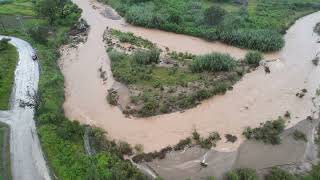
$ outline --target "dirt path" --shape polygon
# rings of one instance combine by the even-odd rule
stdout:
[[[50,180],[49,172],[44,159],[37,133],[34,120],[34,109],[29,107],[24,108],[20,107],[20,100],[27,102],[31,101],[29,93],[33,94],[38,89],[39,71],[38,62],[32,60],[31,56],[32,48],[30,44],[20,39],[10,37],[11,39],[10,43],[16,47],[19,53],[19,61],[15,71],[14,89],[12,95],[12,104],[10,112],[0,112],[0,120],[10,125],[10,147],[12,175],[14,180]],[[6,36],[0,36],[0,39],[4,38]]]
[[[91,27],[87,42],[76,49],[64,50],[60,63],[65,78],[66,100],[64,107],[67,117],[78,120],[83,123],[94,125],[105,129],[111,137],[127,141],[132,144],[143,144],[146,152],[158,149],[170,144],[175,144],[181,139],[189,136],[195,127],[201,134],[207,135],[210,131],[218,131],[223,137],[226,132],[241,137],[235,144],[223,143],[218,144],[217,150],[228,151],[236,150],[244,139],[241,136],[243,129],[247,126],[257,126],[262,122],[276,118],[287,111],[291,112],[293,118],[289,127],[304,119],[315,111],[312,101],[320,81],[320,70],[310,63],[318,51],[317,37],[312,31],[314,25],[320,21],[320,13],[315,13],[298,20],[296,24],[292,26],[286,35],[286,46],[279,54],[280,60],[270,63],[271,74],[266,75],[262,66],[256,71],[246,75],[242,80],[235,85],[233,90],[228,92],[223,96],[217,96],[206,101],[200,105],[183,113],[175,113],[142,119],[127,119],[118,108],[108,105],[105,98],[107,91],[114,83],[110,69],[109,60],[102,41],[102,34],[107,26],[114,28],[133,32],[162,46],[166,46],[173,50],[182,51],[187,51],[198,54],[214,51],[225,52],[237,57],[243,56],[244,50],[224,45],[220,43],[210,43],[193,37],[154,30],[140,28],[125,24],[123,20],[114,20],[115,18],[107,18],[99,13],[104,12],[104,7],[88,0],[73,0],[83,11],[83,17]],[[99,77],[98,69],[101,65],[107,72],[108,76],[107,84],[103,84]],[[305,88],[309,91],[304,98],[297,98],[295,94]]]

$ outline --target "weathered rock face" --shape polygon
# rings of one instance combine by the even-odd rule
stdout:
[[[235,3],[243,5],[248,5],[248,0],[234,0]]]

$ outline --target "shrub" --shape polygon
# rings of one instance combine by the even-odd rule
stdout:
[[[307,142],[307,136],[302,132],[298,130],[295,130],[293,133],[293,138],[297,141],[301,140]]]
[[[226,179],[229,180],[257,180],[259,179],[257,174],[255,170],[246,168],[242,168],[234,170],[233,170],[226,173]]]
[[[122,141],[121,140],[118,144],[118,149],[121,154],[128,155],[132,155],[133,151],[132,153],[132,149],[131,145],[126,142]]]
[[[204,139],[202,138],[201,137],[199,143],[202,148],[211,149],[209,148],[215,147],[217,142],[220,140],[221,140],[221,138],[219,134],[220,133],[215,132],[211,132],[213,133],[210,133],[209,137]]]
[[[30,28],[28,31],[30,35],[33,40],[39,43],[46,44],[48,40],[47,40],[49,29],[47,26],[35,26],[37,27]]]
[[[269,172],[270,173],[266,175],[265,179],[268,180],[298,180],[298,178],[297,178],[293,175],[288,172],[285,171],[279,168],[275,167]]]
[[[133,61],[139,64],[147,65],[149,64],[156,63],[156,65],[159,61],[160,54],[159,50],[155,49],[151,49],[153,50],[142,50],[136,51],[133,55]]]
[[[143,106],[138,112],[142,117],[146,117],[150,116],[155,115],[159,106],[158,102],[154,99],[148,99],[144,104]]]
[[[201,72],[206,71],[213,72],[226,71],[230,71],[234,69],[236,65],[236,62],[230,55],[217,53],[210,53],[212,54],[202,55],[204,56],[199,56],[194,60],[190,66],[191,71],[194,72]]]
[[[237,141],[237,136],[232,135],[230,134],[226,134],[225,137],[226,138],[228,142],[232,142],[233,143]]]
[[[9,41],[12,39],[6,38],[2,38],[0,41],[0,51],[7,49],[9,46]]]
[[[191,138],[187,138],[182,140],[181,140],[178,142],[179,143],[175,145],[173,149],[176,151],[183,150],[183,149],[191,144]]]
[[[280,144],[281,141],[280,136],[280,135],[283,131],[285,127],[285,121],[280,117],[276,120],[272,121],[268,121],[265,123],[264,123],[259,127],[253,129],[249,127],[244,130],[243,134],[247,139],[254,139],[259,141],[263,141],[264,143],[273,144]]]
[[[246,54],[245,58],[245,62],[246,62],[251,65],[258,66],[259,66],[259,62],[263,59],[263,57],[261,53],[257,51],[250,51]]]
[[[134,148],[136,151],[136,152],[140,154],[141,153],[143,153],[144,149],[143,145],[141,144],[136,144],[134,147]]]
[[[280,50],[284,45],[284,40],[281,34],[275,31],[268,30],[252,29],[237,29],[239,30],[225,31],[221,32],[220,35],[220,40],[228,44],[240,47],[245,48],[261,51],[265,52],[274,51]]]
[[[197,142],[201,141],[200,140],[200,135],[195,129],[192,133],[192,137],[194,141],[195,140]]]
[[[209,7],[209,8],[205,10],[204,14],[205,22],[209,25],[216,25],[220,23],[223,19],[223,18],[227,12],[225,10],[218,6],[213,6]]]
[[[109,104],[114,105],[114,106],[118,105],[118,101],[119,97],[117,91],[115,91],[115,90],[111,88],[111,89],[108,90],[107,100]]]

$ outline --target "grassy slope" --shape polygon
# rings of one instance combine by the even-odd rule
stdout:
[[[0,60],[0,110],[5,110],[9,109],[9,102],[12,88],[14,79],[14,72],[18,58],[18,54],[15,47],[9,44],[9,48],[0,52],[1,53]]]
[[[8,143],[9,139],[9,136],[5,137],[5,135],[9,135],[9,129],[6,124],[0,123],[0,180],[8,180],[12,179],[11,175],[10,160],[10,148]],[[3,156],[4,155],[6,156]]]

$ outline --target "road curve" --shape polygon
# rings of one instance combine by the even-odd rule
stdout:
[[[37,61],[33,61],[31,57],[31,53],[33,50],[30,44],[20,39],[12,37],[2,36],[0,34],[0,39],[5,38],[9,38],[11,39],[10,43],[16,47],[19,54],[19,60],[15,72],[14,88],[12,94],[11,109],[8,111],[0,111],[0,120],[10,125],[11,130],[10,137],[10,147],[12,170],[12,175],[14,180],[49,180],[50,178],[49,172],[41,148],[35,125],[34,116],[34,107],[20,107],[20,102],[32,103],[32,95],[37,91],[39,78],[39,66]]]

